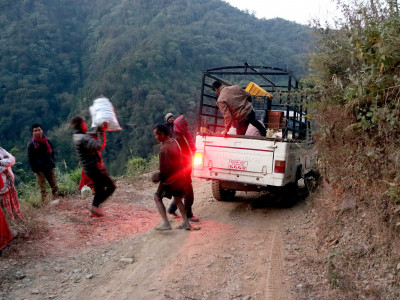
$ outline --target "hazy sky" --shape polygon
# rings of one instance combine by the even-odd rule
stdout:
[[[338,16],[340,11],[336,8],[336,4],[330,0],[222,0],[229,3],[233,6],[243,10],[247,9],[250,12],[255,12],[256,17],[269,19],[277,17],[307,25],[309,20],[316,18],[323,21],[327,20],[331,20],[334,15]]]

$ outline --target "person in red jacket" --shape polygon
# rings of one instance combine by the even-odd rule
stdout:
[[[174,122],[174,136],[180,147],[182,152],[182,157],[184,165],[184,169],[185,179],[186,184],[184,190],[184,202],[187,213],[188,219],[193,222],[197,222],[200,220],[193,215],[192,208],[194,200],[194,195],[191,176],[192,170],[192,165],[194,154],[196,150],[195,144],[191,135],[189,131],[188,124],[185,117],[181,114]],[[168,213],[175,214],[177,208],[176,204],[173,200],[168,209]]]
[[[159,185],[154,197],[157,208],[163,220],[163,224],[155,228],[157,230],[170,230],[171,226],[168,219],[165,206],[162,201],[163,197],[171,198],[173,196],[176,203],[184,221],[177,227],[180,229],[184,229],[191,230],[191,225],[188,220],[185,207],[182,201],[182,197],[184,193],[185,183],[186,175],[185,177],[184,166],[182,160],[182,153],[176,140],[169,138],[169,132],[167,127],[163,124],[159,124],[154,127],[153,132],[156,139],[162,144],[159,153],[159,181]]]

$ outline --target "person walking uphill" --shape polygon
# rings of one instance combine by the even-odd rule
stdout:
[[[250,103],[251,99],[251,94],[240,87],[236,85],[230,86],[225,86],[220,81],[216,81],[211,85],[214,92],[218,95],[217,104],[223,115],[225,123],[225,127],[222,133],[224,137],[234,123],[237,130],[237,135],[244,135],[249,124],[251,124],[256,127],[262,136],[266,136],[266,130],[259,121],[256,120],[255,113],[252,104]]]
[[[188,124],[184,116],[180,115],[174,122],[174,135],[176,140],[181,148],[182,152],[182,157],[184,166],[184,170],[185,180],[186,184],[184,190],[184,203],[187,214],[188,219],[193,222],[197,222],[200,220],[192,214],[192,207],[194,200],[194,195],[191,176],[192,170],[192,166],[193,158],[196,148],[192,137],[190,133],[188,128]],[[177,207],[175,201],[172,201],[168,209],[168,213],[175,214]]]
[[[76,131],[73,136],[73,142],[83,167],[84,172],[86,173],[93,182],[95,191],[91,209],[92,216],[99,217],[104,215],[100,207],[101,204],[115,191],[116,187],[114,183],[107,173],[103,161],[102,157],[100,152],[106,147],[106,135],[105,130],[107,127],[107,123],[104,123],[96,128],[96,133],[97,139],[87,132],[87,125],[85,120],[80,116],[76,116],[71,121],[71,125]]]
[[[163,124],[159,124],[154,127],[153,133],[158,142],[162,143],[159,153],[159,177],[155,182],[160,181],[159,185],[154,197],[157,208],[163,220],[163,224],[157,227],[156,230],[170,230],[171,226],[167,217],[165,206],[162,201],[163,197],[171,198],[173,196],[174,200],[178,207],[184,221],[176,228],[190,230],[191,226],[188,220],[184,204],[182,202],[182,197],[184,193],[185,183],[185,176],[181,150],[176,140],[169,138],[169,132],[167,127]]]
[[[32,141],[28,145],[28,160],[32,170],[34,173],[38,183],[40,189],[42,201],[43,203],[47,202],[46,179],[49,184],[51,188],[52,194],[52,199],[55,200],[58,196],[58,186],[55,171],[55,167],[54,158],[55,158],[53,146],[48,138],[44,134],[40,124],[32,124]]]

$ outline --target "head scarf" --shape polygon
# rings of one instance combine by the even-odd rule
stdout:
[[[189,130],[188,129],[188,125],[186,120],[183,115],[182,115],[175,119],[174,124],[174,132],[177,133],[184,134],[184,135],[188,134]]]
[[[191,135],[189,131],[188,124],[186,120],[183,115],[182,115],[175,119],[174,124],[174,133],[180,134],[184,136],[188,143],[190,148],[191,148],[192,152],[196,151],[196,149],[195,144]]]

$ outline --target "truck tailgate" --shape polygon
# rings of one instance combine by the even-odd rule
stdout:
[[[210,173],[214,172],[236,175],[245,173],[250,176],[264,176],[273,172],[273,159],[275,146],[274,141],[270,141],[254,139],[240,138],[227,138],[211,136],[196,137],[196,139],[196,148],[203,151],[203,171],[195,167],[195,176],[206,178],[215,177]]]

